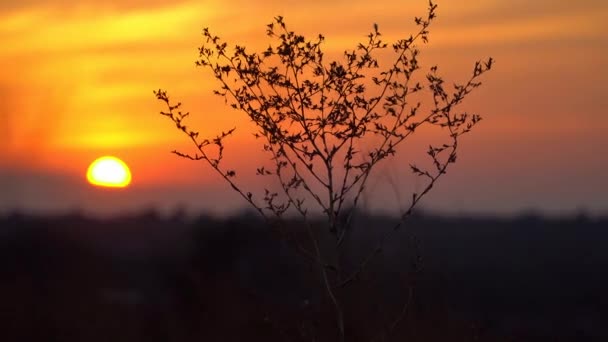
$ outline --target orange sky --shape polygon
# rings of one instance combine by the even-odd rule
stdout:
[[[188,146],[167,119],[156,114],[162,107],[151,91],[164,87],[196,117],[190,122],[204,134],[211,135],[234,126],[241,128],[228,146],[229,162],[247,170],[261,155],[257,146],[251,144],[244,115],[229,110],[211,91],[216,84],[208,72],[194,67],[202,27],[208,27],[228,41],[254,47],[267,46],[264,28],[276,14],[283,15],[292,29],[308,35],[323,33],[326,37],[325,51],[335,55],[363,40],[375,21],[388,39],[413,31],[412,16],[424,15],[427,2],[422,0],[337,1],[235,0],[190,1],[148,0],[106,1],[28,0],[0,5],[0,98],[2,105],[0,109],[0,174],[51,174],[70,179],[81,187],[88,164],[99,155],[116,154],[132,167],[134,187],[198,186],[202,189],[216,188],[219,179],[203,166],[178,159],[167,151]],[[608,146],[608,101],[605,92],[608,73],[608,2],[601,0],[562,1],[550,0],[525,0],[449,1],[439,1],[439,18],[431,29],[431,44],[423,48],[422,60],[424,68],[438,63],[448,79],[463,80],[475,60],[491,56],[497,60],[496,68],[484,78],[485,85],[468,99],[463,108],[483,115],[486,120],[464,140],[459,162],[433,198],[438,209],[461,211],[510,211],[528,208],[551,211],[586,208],[592,211],[608,211],[608,182],[605,176],[608,160],[602,147]],[[30,177],[11,177],[11,192],[0,196],[0,206],[28,206]],[[387,165],[388,173],[398,173],[407,169],[407,163]]]

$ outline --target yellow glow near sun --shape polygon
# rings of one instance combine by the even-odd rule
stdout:
[[[90,165],[87,171],[87,179],[90,184],[105,187],[123,188],[129,185],[131,181],[131,174],[127,165],[121,160],[112,156],[104,156],[93,161]]]

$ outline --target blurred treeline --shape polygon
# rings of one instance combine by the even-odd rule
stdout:
[[[151,210],[144,213],[108,219],[93,219],[78,214],[59,216],[6,215],[0,219],[0,341],[307,341],[330,341],[334,333],[333,313],[319,282],[317,269],[291,248],[291,244],[253,215],[244,214],[229,218],[199,217],[187,220],[181,214],[166,218]],[[417,214],[391,239],[358,280],[339,293],[346,310],[348,341],[369,341],[397,318],[410,297],[408,311],[386,340],[404,341],[608,341],[608,218],[589,218],[583,215],[569,218],[547,219],[532,215],[509,218],[447,217]],[[345,269],[354,269],[394,220],[387,217],[359,214],[340,258]],[[301,221],[287,222],[293,238],[308,246]]]

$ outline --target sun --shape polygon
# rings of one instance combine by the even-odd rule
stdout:
[[[88,168],[86,176],[89,183],[96,186],[118,188],[123,188],[129,185],[131,181],[131,173],[128,166],[121,160],[113,156],[105,156],[99,158],[92,162]]]

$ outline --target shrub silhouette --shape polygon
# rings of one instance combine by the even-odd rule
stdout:
[[[257,169],[257,176],[278,179],[278,188],[267,187],[262,195],[250,192],[237,182],[237,172],[223,165],[225,139],[234,133],[234,128],[221,133],[213,138],[202,138],[184,122],[189,113],[181,111],[182,104],[172,102],[165,90],[155,91],[156,97],[167,105],[167,109],[161,112],[189,137],[196,148],[195,154],[172,151],[180,157],[204,161],[213,169],[247,202],[274,227],[288,239],[291,233],[281,222],[287,212],[298,213],[306,224],[310,245],[306,247],[296,239],[292,239],[295,248],[318,265],[324,288],[334,307],[339,340],[344,341],[344,313],[336,292],[351,283],[381,249],[385,239],[401,227],[414,208],[456,160],[459,139],[480,121],[481,116],[457,111],[457,107],[473,90],[481,85],[479,78],[492,67],[493,59],[476,62],[470,78],[448,90],[435,65],[423,78],[418,76],[420,68],[418,42],[428,43],[430,25],[436,17],[437,5],[430,1],[426,16],[414,18],[419,32],[390,44],[384,41],[376,24],[367,37],[367,41],[344,53],[342,60],[326,62],[322,48],[324,38],[321,34],[311,40],[288,29],[282,17],[278,16],[266,27],[266,34],[272,40],[267,50],[249,53],[243,45],[231,47],[205,27],[203,31],[204,43],[200,48],[196,65],[210,70],[220,87],[213,92],[222,97],[233,108],[246,114],[256,127],[255,138],[261,140],[272,166],[262,165]],[[411,201],[399,220],[356,269],[344,275],[339,256],[357,208],[371,173],[381,161],[396,156],[399,147],[423,126],[436,127],[444,133],[446,141],[438,145],[430,145],[427,152],[431,163],[426,167],[410,164],[412,172],[427,181],[420,192],[411,194]],[[333,243],[328,251],[320,246],[319,232],[313,230],[311,210],[319,210],[324,218],[323,232],[332,237]],[[377,54],[392,53],[392,62],[382,67]],[[424,91],[430,92],[428,108],[420,98]],[[363,152],[362,142],[374,147]]]

